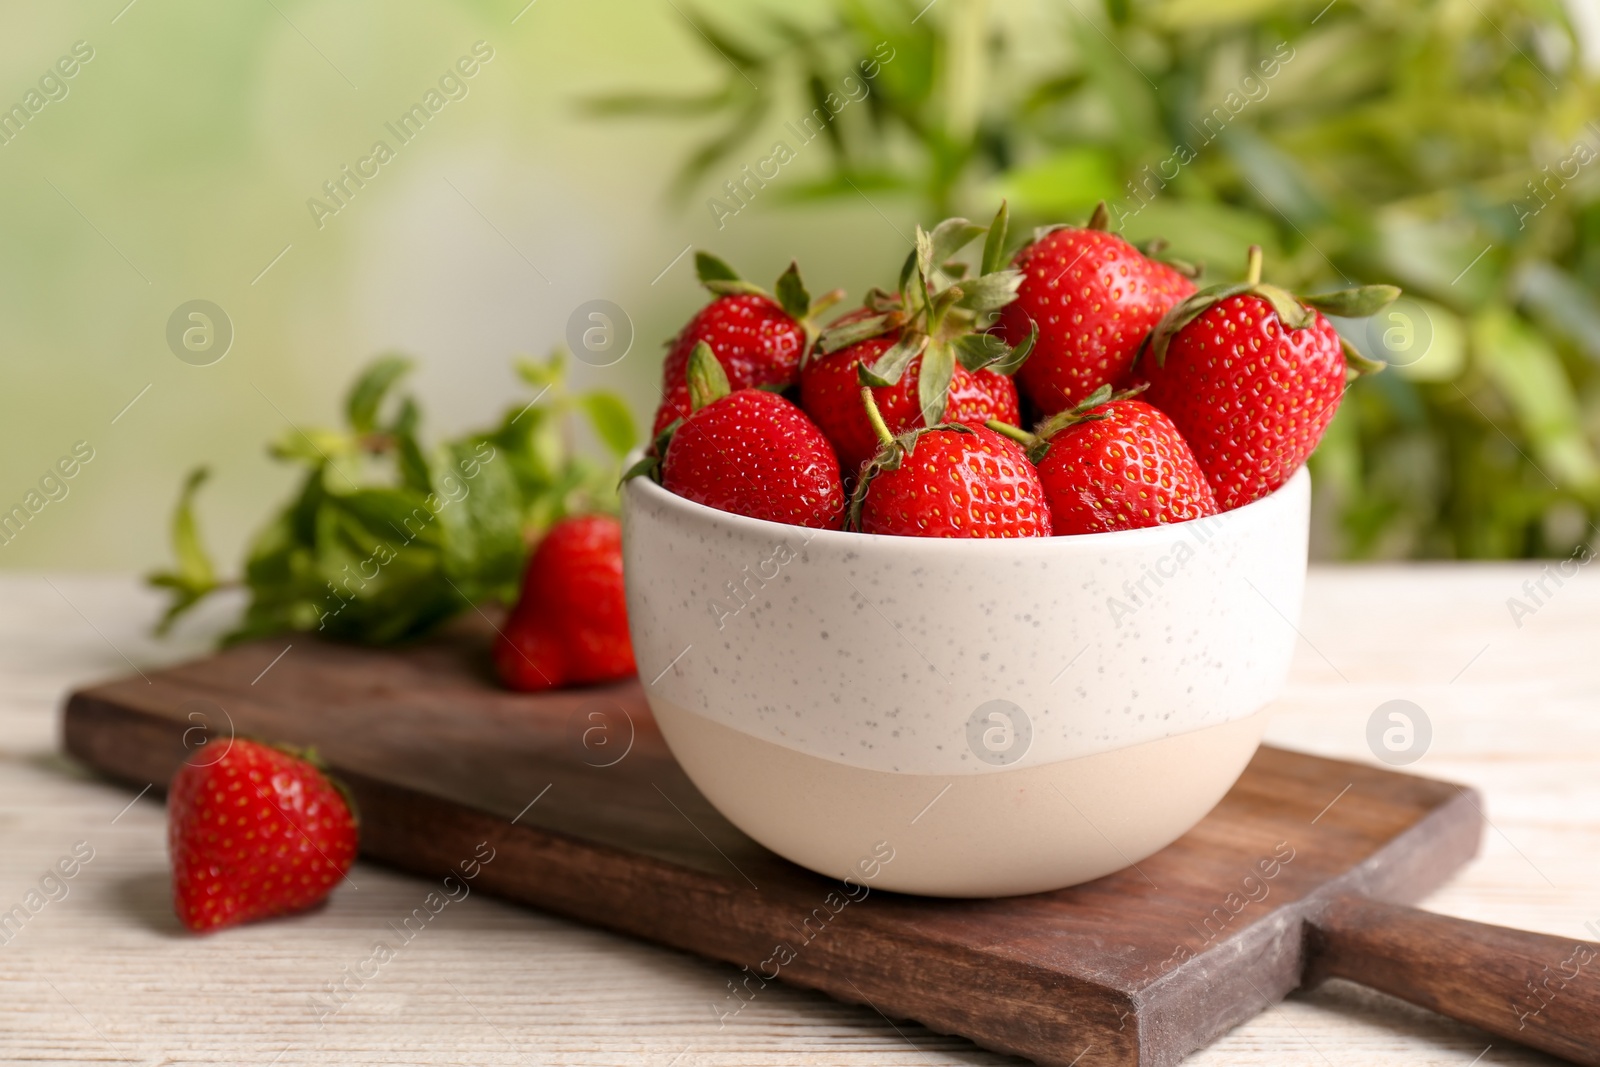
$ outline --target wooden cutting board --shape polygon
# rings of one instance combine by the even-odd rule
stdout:
[[[712,808],[679,770],[653,723],[639,683],[535,696],[508,694],[492,685],[482,636],[463,631],[405,650],[367,650],[296,639],[242,646],[196,662],[75,692],[64,709],[64,747],[79,760],[135,788],[163,787],[184,759],[212,759],[234,735],[316,747],[352,791],[361,812],[364,857],[433,878],[452,870],[486,840],[497,852],[476,885],[511,900],[736,965],[721,1011],[730,1017],[768,980],[788,981],[1048,1065],[1165,1067],[1301,986],[1332,975],[1350,978],[1581,1063],[1600,1065],[1600,947],[1436,917],[1402,906],[1432,892],[1477,853],[1481,830],[1480,799],[1456,785],[1265,747],[1221,804],[1187,836],[1133,868],[1063,892],[997,900],[937,901],[840,884],[789,864],[743,835]]]

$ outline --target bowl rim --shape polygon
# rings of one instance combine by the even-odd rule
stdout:
[[[815,543],[838,549],[921,551],[927,553],[960,552],[969,554],[986,550],[993,554],[1028,554],[1048,545],[1059,546],[1059,551],[1138,549],[1154,542],[1167,547],[1172,533],[1185,531],[1201,524],[1232,521],[1283,505],[1286,497],[1311,480],[1308,468],[1303,464],[1289,479],[1270,493],[1238,508],[1191,520],[1121,531],[1014,538],[929,538],[804,527],[735,514],[704,505],[671,492],[648,476],[636,476],[623,483],[621,499],[626,512],[629,492],[641,492],[648,499],[689,519],[730,528],[750,535],[781,538],[800,533],[806,546]]]

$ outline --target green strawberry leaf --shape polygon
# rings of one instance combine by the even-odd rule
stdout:
[[[917,251],[914,246],[903,263],[900,273],[897,288],[897,293],[906,294],[917,265]]]
[[[1182,329],[1215,304],[1230,297],[1253,289],[1252,283],[1245,282],[1219,285],[1197,292],[1171,308],[1146,338],[1139,358],[1143,359],[1146,353],[1160,366],[1164,363],[1166,352],[1172,338]]]
[[[924,276],[931,276],[934,265],[942,264],[968,245],[977,237],[985,233],[985,227],[975,224],[964,218],[951,218],[941,221],[928,236],[929,252],[924,267]]]
[[[831,327],[819,336],[816,347],[825,355],[879,335],[899,326],[904,317],[898,312],[887,312],[882,314]]]
[[[725,371],[713,353],[708,343],[701,341],[696,343],[691,353],[687,369],[687,381],[690,394],[691,410],[696,411],[717,400],[730,394],[731,387]]]
[[[1282,324],[1290,330],[1300,330],[1312,326],[1315,321],[1315,313],[1303,304],[1291,294],[1279,287],[1266,284],[1257,284],[1250,287],[1250,292],[1269,303]]]
[[[898,294],[888,292],[879,287],[874,286],[868,290],[863,306],[878,313],[882,313],[897,309],[900,305]]]
[[[695,256],[696,274],[700,281],[705,284],[722,281],[738,282],[742,280],[735,270],[723,260],[711,253],[703,251],[696,251]]]
[[[660,458],[651,454],[646,454],[637,461],[624,472],[618,484],[637,477],[648,476],[653,480],[659,482]]]
[[[980,312],[997,310],[1015,300],[1024,276],[1023,272],[1016,270],[1001,270],[988,273],[961,283],[962,296],[959,302],[960,307]]]
[[[918,379],[918,397],[924,424],[931,427],[943,423],[948,400],[948,395],[956,364],[954,353],[950,345],[943,342],[936,341],[928,345],[924,352]]]
[[[811,313],[811,298],[801,278],[797,262],[791,261],[789,267],[780,277],[775,286],[775,295],[779,304],[790,317],[798,322],[807,318]]]
[[[1001,268],[1005,261],[1005,247],[1009,222],[1009,212],[1007,202],[1003,200],[989,229],[985,242],[980,265],[980,275],[993,274]]]
[[[661,469],[671,442],[685,420],[681,416],[667,424],[653,439],[650,449],[637,461],[625,471],[619,480],[618,485],[636,477],[646,476],[659,484],[661,480]]]
[[[915,315],[918,308],[931,310],[928,288],[934,267],[932,239],[930,235],[919,226],[915,230],[915,252],[914,267],[909,289],[902,291],[908,314]]]
[[[718,296],[733,295],[766,295],[765,291],[752,283],[740,280],[715,280],[704,283],[707,289]]]
[[[1013,349],[999,337],[988,333],[963,334],[952,342],[957,362],[968,371],[974,372],[992,365],[1010,355]]]
[[[1346,370],[1345,379],[1347,383],[1364,376],[1382,372],[1388,364],[1370,359],[1361,353],[1351,341],[1341,335],[1340,340],[1341,349],[1346,362]]]
[[[1030,334],[1010,350],[1009,354],[996,361],[990,369],[1007,376],[1015,375],[1033,352],[1039,336],[1038,324],[1030,319]]]
[[[870,366],[864,363],[858,364],[858,380],[862,385],[879,387],[892,386],[898,382],[911,362],[922,352],[929,342],[928,336],[920,331],[907,331]]]
[[[1363,318],[1370,317],[1389,305],[1401,295],[1401,289],[1391,285],[1371,285],[1362,287],[1345,289],[1303,298],[1303,303],[1327,315],[1348,318]]]

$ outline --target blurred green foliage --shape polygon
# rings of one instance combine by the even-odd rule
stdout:
[[[1079,221],[1102,198],[1129,240],[1166,237],[1174,256],[1208,265],[1208,281],[1238,276],[1247,244],[1266,247],[1268,279],[1307,293],[1357,283],[1398,283],[1409,296],[1372,328],[1340,323],[1360,349],[1392,367],[1353,386],[1315,459],[1320,554],[1353,557],[1512,557],[1567,553],[1589,536],[1600,500],[1600,311],[1600,142],[1599,42],[1584,44],[1559,3],[1536,0],[1320,0],[1290,4],[1250,0],[1067,0],[1041,23],[1018,20],[982,0],[837,0],[803,25],[773,14],[695,22],[723,84],[693,96],[640,92],[588,101],[598,114],[655,115],[709,129],[676,178],[679,195],[735,196],[714,179],[739,173],[781,87],[805,109],[825,109],[825,173],[760,195],[804,200],[914,196],[927,223],[955,212],[984,218],[1004,195],[1020,222]],[[1030,64],[1042,34],[1056,34],[1060,60]],[[861,105],[833,104],[865,75],[870,91]]]
[[[268,448],[274,458],[303,467],[301,487],[253,538],[238,582],[220,581],[199,536],[194,510],[195,494],[208,475],[202,466],[189,475],[173,515],[174,569],[149,575],[148,581],[171,596],[162,631],[207,595],[230,584],[246,586],[250,599],[242,620],[226,641],[241,641],[283,631],[315,631],[331,637],[377,644],[409,639],[484,601],[514,602],[529,544],[549,525],[568,514],[615,509],[619,461],[637,442],[627,405],[608,391],[568,391],[564,356],[558,352],[545,361],[520,360],[516,370],[535,396],[507,409],[497,425],[449,439],[428,450],[420,441],[420,409],[411,395],[395,395],[412,362],[396,355],[380,357],[361,374],[347,394],[343,428],[291,428]],[[599,463],[573,449],[569,422],[580,413],[611,457]]]

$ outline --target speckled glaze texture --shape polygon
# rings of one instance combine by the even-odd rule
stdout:
[[[1239,510],[1182,524],[1072,537],[972,541],[878,536],[796,528],[714,511],[635,478],[623,490],[624,555],[629,621],[640,672],[653,707],[660,701],[794,751],[856,768],[909,775],[985,775],[1059,762],[1213,727],[1253,715],[1278,693],[1290,661],[1305,575],[1310,476],[1300,473],[1278,492]],[[996,701],[1011,709],[1015,730],[1002,759],[984,758],[974,739]]]

